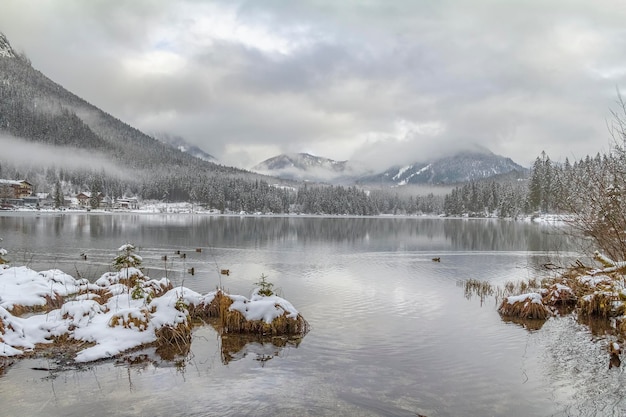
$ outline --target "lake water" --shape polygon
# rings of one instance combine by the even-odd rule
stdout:
[[[81,368],[62,366],[52,359],[29,359],[15,362],[0,375],[0,416],[97,416],[431,416],[626,416],[626,379],[622,368],[609,369],[606,341],[569,317],[550,320],[535,332],[499,318],[495,299],[465,298],[463,280],[472,278],[497,284],[546,275],[538,266],[556,257],[571,257],[571,243],[557,229],[528,223],[494,220],[411,218],[231,217],[197,215],[99,214],[33,214],[9,213],[0,215],[0,235],[13,265],[27,265],[37,270],[55,268],[93,280],[109,269],[117,248],[128,241],[137,245],[148,277],[170,279],[204,294],[220,285],[232,293],[247,295],[263,273],[283,297],[292,302],[312,327],[298,346],[250,343],[226,359],[222,353],[222,343],[216,331],[208,325],[195,328],[190,355],[175,363],[158,359],[149,348],[133,355],[155,358],[149,361],[109,360]],[[219,275],[219,269],[230,269],[229,277]]]

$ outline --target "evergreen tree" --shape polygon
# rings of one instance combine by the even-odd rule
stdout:
[[[64,199],[63,194],[60,183],[57,179],[55,186],[54,193],[54,207],[58,209],[64,205]]]
[[[542,184],[543,170],[543,162],[538,156],[533,165],[529,182],[528,204],[529,210],[533,212],[539,210],[540,207],[543,200],[543,188]]]

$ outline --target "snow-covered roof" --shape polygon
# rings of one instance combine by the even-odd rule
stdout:
[[[31,184],[24,180],[16,180],[0,179],[0,184],[15,185],[21,185],[24,183],[29,184],[29,185]]]

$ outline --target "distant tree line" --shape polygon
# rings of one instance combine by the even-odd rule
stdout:
[[[52,159],[43,166],[16,162],[0,157],[0,178],[29,180],[36,192],[51,194],[57,207],[64,205],[63,196],[88,191],[93,195],[102,194],[114,199],[131,196],[143,199],[169,202],[188,201],[224,212],[305,213],[347,215],[407,214],[444,214],[452,216],[493,216],[512,218],[542,212],[564,212],[588,219],[584,225],[577,225],[590,236],[598,236],[601,228],[626,231],[626,219],[623,226],[618,214],[626,218],[623,194],[626,189],[625,114],[623,102],[620,114],[615,114],[614,136],[615,143],[609,154],[587,157],[572,164],[567,160],[562,164],[553,163],[545,153],[536,158],[528,179],[506,179],[474,181],[458,185],[446,195],[418,195],[401,188],[375,188],[334,186],[283,181],[200,160],[161,143],[93,106],[47,78],[31,66],[27,59],[0,58],[0,132],[28,141],[62,149],[83,149],[108,161],[115,167],[107,169],[73,168],[58,165]]]

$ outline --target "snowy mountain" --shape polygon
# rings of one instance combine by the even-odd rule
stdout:
[[[395,166],[377,174],[363,174],[368,171],[362,167],[358,167],[350,161],[337,161],[327,158],[315,156],[306,153],[290,154],[282,154],[268,159],[253,167],[253,171],[286,179],[329,182],[335,184],[383,184],[391,186],[399,186],[413,184],[451,184],[487,178],[516,171],[524,174],[527,170],[508,158],[494,154],[486,148],[475,147],[470,151],[465,151],[423,162],[417,162],[403,166]]]
[[[359,183],[382,183],[399,186],[411,184],[451,184],[483,179],[515,171],[522,172],[528,171],[510,159],[493,153],[485,148],[477,148],[470,151],[463,151],[452,155],[423,162],[418,162],[404,166],[393,167],[380,174],[360,178]]]
[[[307,153],[294,153],[292,154],[282,154],[268,159],[258,164],[252,168],[253,171],[267,175],[270,175],[285,179],[301,180],[308,181],[341,183],[354,174],[353,170],[347,161],[338,161],[327,158],[315,156]]]
[[[161,142],[170,146],[182,152],[190,155],[205,161],[212,162],[217,162],[217,159],[213,156],[200,148],[187,142],[183,137],[166,134],[155,134],[152,136]]]
[[[17,57],[17,55],[13,49],[12,48],[4,34],[0,33],[0,57],[13,58]]]
[[[114,117],[67,90],[34,68],[24,54],[16,54],[4,35],[0,34],[0,133],[0,161],[3,178],[20,178],[27,172],[29,181],[38,189],[50,192],[57,182],[73,192],[101,189],[108,195],[119,196],[125,193],[136,195],[141,192],[142,198],[175,201],[186,201],[192,197],[206,201],[215,194],[201,194],[199,190],[206,191],[211,186],[219,189],[228,181],[254,181],[267,179],[248,171],[220,165],[194,156],[190,147],[183,152],[163,143]],[[211,155],[201,153],[207,160]]]

